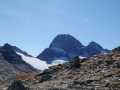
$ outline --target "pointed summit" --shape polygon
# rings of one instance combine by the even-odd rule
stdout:
[[[6,43],[1,47],[1,48],[8,51],[13,51],[11,52],[15,51],[13,52],[18,52],[23,54],[27,56],[32,56],[30,55],[26,52],[22,50],[15,46],[10,45],[12,44]]]
[[[12,47],[13,46],[7,43],[6,43],[1,47],[7,49],[11,49]]]
[[[4,46],[12,46],[8,43],[5,43]]]
[[[88,47],[90,48],[94,48],[98,50],[103,50],[103,47],[97,43],[93,41],[89,43]]]
[[[99,44],[94,41],[91,41],[90,44]]]
[[[80,40],[78,40],[74,37],[72,35],[66,34],[60,34],[55,37],[50,45],[50,48],[55,48],[53,47],[57,48],[61,48],[65,50],[66,51],[67,51],[74,48],[79,47],[79,48],[84,47],[79,41]]]

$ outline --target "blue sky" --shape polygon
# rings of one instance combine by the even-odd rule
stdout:
[[[102,45],[105,48],[111,49],[120,45],[120,0],[0,0],[0,44],[2,45],[5,43],[9,43],[17,46],[31,54],[36,55],[38,55],[44,48],[48,47],[53,38],[58,34],[70,34],[77,38],[79,40],[84,44],[86,45],[91,41],[95,41]]]

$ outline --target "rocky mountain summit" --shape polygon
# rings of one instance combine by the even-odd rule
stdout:
[[[26,81],[27,84],[23,84],[28,87],[29,87],[29,90],[120,90],[120,47],[113,49],[111,53],[107,54],[103,54],[95,55],[91,57],[88,58],[80,59],[77,57],[74,58],[73,61],[68,62],[64,64],[60,64],[55,66],[50,67],[50,68],[45,70],[41,73],[35,76],[33,80],[29,82]],[[23,83],[25,83],[24,80]]]
[[[58,35],[54,38],[49,47],[50,48],[46,48],[41,54],[36,57],[38,58],[45,61],[50,64],[51,63],[55,60],[63,60],[68,61],[72,59],[76,56],[89,57],[93,56],[94,55],[102,53],[107,53],[111,51],[106,49],[105,49],[97,43],[95,42],[90,42],[89,45],[85,46],[81,43],[76,38],[71,35],[67,34],[62,34]]]

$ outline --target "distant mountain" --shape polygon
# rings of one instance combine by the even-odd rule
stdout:
[[[62,34],[58,35],[54,38],[49,47],[49,48],[46,49],[36,57],[45,61],[47,61],[47,63],[51,63],[55,60],[64,60],[66,61],[71,59],[75,57],[76,56],[89,57],[95,55],[95,54],[106,53],[110,52],[110,50],[107,50],[105,49],[101,46],[95,42],[90,42],[88,46],[85,46],[81,43],[74,37],[68,34]]]
[[[104,53],[109,53],[111,51],[106,49],[105,49],[97,43],[92,41],[92,42],[89,43],[89,45],[81,49],[81,52],[84,52],[82,56],[86,57],[90,57],[97,54]]]

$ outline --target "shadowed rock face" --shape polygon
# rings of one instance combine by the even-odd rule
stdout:
[[[63,34],[64,35],[60,35],[56,36],[50,45],[49,49],[50,48],[60,48],[68,52],[71,52],[77,49],[84,47],[79,41],[72,36],[71,35]]]
[[[21,71],[26,72],[33,72],[37,70],[35,69],[24,61],[22,59],[20,55],[19,57],[18,53],[17,55],[15,50],[17,49],[14,49],[14,46],[11,46],[10,44],[5,44],[4,46],[0,48],[0,53],[1,51],[3,58],[4,56],[4,60],[5,60],[10,64],[17,70],[23,72]],[[21,51],[22,51],[22,50],[21,49]],[[9,67],[8,66],[8,68],[9,68]]]
[[[16,54],[16,53],[12,47],[11,45],[7,44],[6,44],[2,47],[1,47],[0,51],[5,59],[6,60],[10,63],[12,64],[16,64],[18,63],[21,64],[26,62],[22,61],[20,56]]]
[[[91,56],[102,53],[107,53],[111,51],[109,50],[104,49],[102,46],[101,46],[95,42],[90,42],[88,46],[85,46],[80,43],[77,39],[70,35],[66,34],[63,34],[56,36],[51,43],[49,47],[50,48],[45,49],[42,53],[39,53],[41,54],[36,57],[39,58],[39,59],[47,61],[47,63],[51,63],[53,61],[59,59],[57,60],[62,60],[60,59],[68,61],[76,56],[90,57]]]
[[[44,60],[48,62],[46,63],[51,63],[54,59],[57,60],[58,59],[59,61],[59,59],[63,60],[67,60],[70,59],[70,58],[67,52],[61,49],[52,48],[48,48],[44,50],[38,57],[39,58],[42,60]]]

